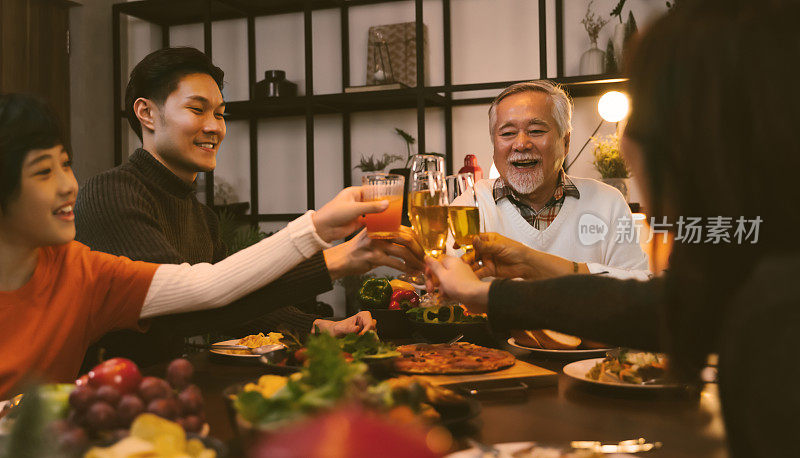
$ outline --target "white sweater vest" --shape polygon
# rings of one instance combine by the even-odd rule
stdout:
[[[548,253],[573,261],[586,263],[592,273],[606,272],[615,278],[634,278],[644,280],[649,279],[648,259],[636,239],[629,240],[616,234],[621,220],[632,221],[630,209],[620,192],[616,189],[593,179],[570,177],[580,192],[580,198],[567,196],[561,209],[551,224],[544,230],[537,230],[522,217],[514,205],[506,197],[495,203],[492,194],[495,179],[482,179],[475,184],[481,221],[482,231],[498,233],[540,251]],[[601,234],[605,224],[605,235]]]

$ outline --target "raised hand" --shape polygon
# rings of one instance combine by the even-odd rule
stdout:
[[[507,278],[521,278],[527,280],[538,280],[557,277],[577,273],[590,273],[585,263],[576,263],[558,256],[532,249],[523,244],[495,233],[483,233],[475,238],[474,246],[475,252],[469,253],[462,258],[473,267],[477,276],[481,278],[489,276]],[[482,261],[482,265],[478,264],[478,260]]]
[[[474,251],[466,254],[462,259],[473,267],[478,278],[489,277],[518,278],[533,279],[535,275],[535,269],[532,263],[535,251],[525,245],[495,233],[483,233],[475,237],[474,244]],[[477,264],[479,259],[483,265]]]
[[[362,187],[350,187],[344,189],[334,198],[313,214],[312,219],[317,233],[325,242],[330,242],[344,238],[363,226],[358,216],[368,213],[378,213],[387,209],[389,201],[378,201],[362,202]]]
[[[369,271],[378,266],[387,266],[411,274],[415,274],[424,271],[424,251],[417,241],[412,230],[401,225],[398,235],[393,239],[369,239],[365,228],[350,240],[324,251],[325,261],[332,279],[336,279],[349,275],[358,275]]]
[[[455,299],[467,306],[468,310],[473,313],[486,313],[490,283],[480,281],[468,264],[457,258],[444,255],[437,260],[431,257],[425,257],[428,276],[434,276],[437,280],[440,291],[444,292],[449,297]]]

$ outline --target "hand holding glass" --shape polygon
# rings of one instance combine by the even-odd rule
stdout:
[[[456,243],[467,252],[473,250],[473,240],[480,232],[480,218],[474,186],[474,177],[472,173],[463,173],[455,175],[451,175],[446,178],[448,194],[450,205],[448,209],[448,223]]]
[[[445,186],[444,176],[442,172],[418,172],[412,173],[409,194],[409,218],[424,250],[429,256],[437,257],[444,253],[448,233],[447,212],[447,196]]]
[[[378,213],[366,214],[363,219],[366,226],[368,236],[373,239],[392,239],[398,235],[401,221],[404,183],[405,178],[400,175],[377,173],[370,173],[362,177],[362,200],[369,201],[389,200],[389,206],[385,211]]]

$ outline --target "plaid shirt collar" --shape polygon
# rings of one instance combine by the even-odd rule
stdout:
[[[556,187],[553,195],[549,200],[538,212],[524,202],[505,181],[502,177],[498,178],[493,185],[493,198],[496,203],[503,198],[508,198],[515,206],[526,221],[538,230],[545,230],[552,222],[558,214],[564,202],[566,196],[570,196],[576,198],[580,198],[580,194],[577,188],[562,169],[559,173]]]

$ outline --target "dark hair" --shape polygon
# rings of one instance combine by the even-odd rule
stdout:
[[[15,94],[0,95],[0,208],[5,210],[9,201],[19,189],[22,165],[26,156],[31,150],[51,148],[63,144],[69,155],[69,148],[64,143],[60,124],[56,115],[43,101],[31,95]]]
[[[130,125],[141,141],[142,137],[142,127],[134,112],[133,105],[138,98],[147,98],[160,105],[164,103],[167,98],[177,87],[181,78],[187,75],[198,73],[207,74],[212,77],[222,91],[224,73],[219,67],[215,66],[208,56],[195,48],[187,47],[174,47],[161,49],[151,53],[141,60],[131,72],[125,95],[125,111]]]
[[[757,244],[675,244],[670,260],[665,334],[678,374],[695,377],[709,352],[715,351],[718,329],[733,295],[762,257],[783,251],[796,250],[794,241],[800,215],[790,207],[800,200],[800,191],[794,175],[800,166],[800,147],[795,124],[800,117],[800,93],[792,83],[794,76],[786,62],[800,58],[800,45],[794,23],[800,15],[800,5],[795,1],[706,0],[681,2],[671,12],[650,26],[635,47],[628,67],[632,110],[625,134],[642,147],[653,217],[668,216],[674,224],[676,217],[704,217],[725,216],[734,218],[762,218]]]

